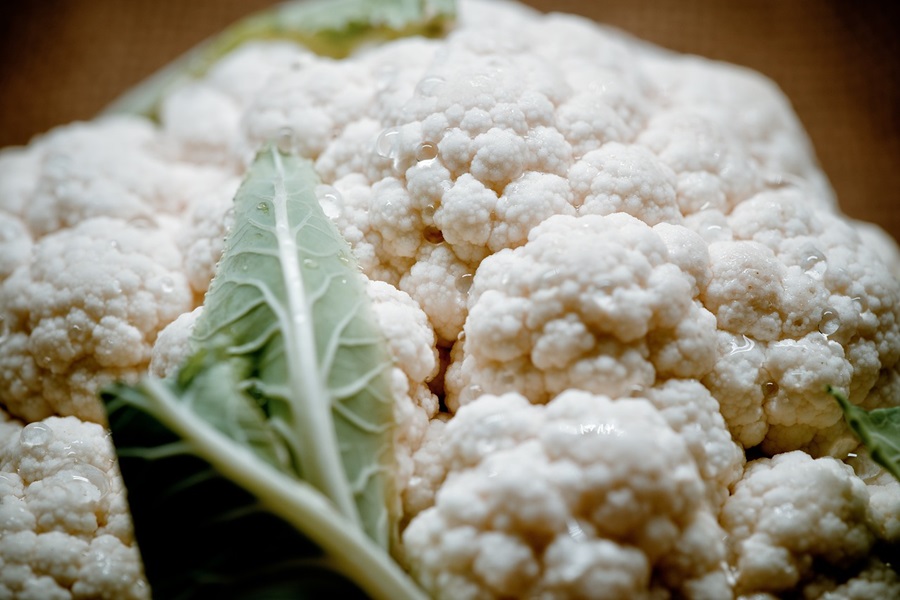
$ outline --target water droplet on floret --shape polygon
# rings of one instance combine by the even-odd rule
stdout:
[[[105,496],[109,491],[109,483],[106,475],[102,470],[92,465],[84,464],[77,467],[78,475],[95,487],[99,492],[101,497]]]
[[[21,432],[19,440],[21,445],[30,448],[47,445],[52,439],[53,435],[52,429],[44,423],[40,422],[34,422],[26,425]]]
[[[472,286],[473,280],[473,275],[467,273],[460,276],[456,278],[455,283],[455,287],[460,293],[467,294],[470,290]]]
[[[756,344],[755,341],[745,335],[742,335],[742,341],[734,340],[730,342],[731,347],[728,353],[729,356],[750,351],[754,348]]]
[[[445,84],[445,80],[443,78],[436,76],[430,76],[421,80],[416,87],[416,92],[421,95],[426,96],[437,96]]]
[[[422,162],[431,161],[438,157],[439,151],[438,146],[431,142],[423,142],[417,147],[416,154],[416,161]]]
[[[841,321],[837,312],[830,308],[823,311],[819,324],[818,329],[824,336],[830,336],[836,333],[840,329]]]
[[[429,243],[434,244],[441,244],[444,240],[443,234],[439,228],[433,227],[427,227],[424,232],[424,237]]]
[[[398,137],[400,132],[398,128],[392,127],[381,132],[376,141],[375,150],[378,155],[385,158],[395,158],[398,152],[397,147]]]
[[[268,214],[269,210],[269,204],[266,202],[259,202],[257,205],[257,210],[258,210],[264,214]]]
[[[822,279],[827,269],[826,257],[822,251],[813,246],[809,246],[803,249],[803,253],[800,262],[800,266],[807,274],[816,279]]]
[[[278,150],[283,153],[289,153],[294,151],[296,143],[295,131],[289,127],[281,127],[276,135],[275,142]]]
[[[768,397],[773,396],[778,393],[779,389],[778,383],[774,381],[767,381],[762,384],[762,390],[764,395]]]

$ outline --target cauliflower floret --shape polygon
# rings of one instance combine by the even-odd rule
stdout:
[[[893,598],[900,597],[900,575],[894,567],[877,558],[871,558],[861,570],[845,581],[835,581],[824,575],[812,583],[804,587],[802,597],[808,600],[869,600]]]
[[[150,598],[149,588],[145,580],[138,550],[134,543],[124,485],[116,467],[115,454],[106,431],[101,425],[81,421],[75,417],[51,417],[24,425],[11,419],[0,409],[0,514],[0,598],[100,598],[112,600]]]
[[[425,442],[430,420],[436,416],[439,408],[439,400],[427,385],[438,373],[439,364],[438,353],[435,347],[435,335],[424,313],[409,295],[384,282],[368,281],[366,291],[372,301],[375,320],[386,337],[390,353],[396,363],[391,376],[395,402],[395,429],[394,442],[396,462],[394,479],[402,505],[416,504],[417,500],[409,498],[415,466],[413,457]]]
[[[693,300],[695,280],[669,261],[666,243],[647,224],[618,212],[610,216],[552,217],[532,231],[526,246],[501,252],[484,260],[475,275],[469,299],[469,314],[464,327],[465,340],[454,347],[454,359],[447,376],[448,406],[452,409],[479,394],[518,391],[537,403],[572,387],[600,393],[627,395],[631,390],[653,386],[657,376],[700,377],[713,368],[715,324],[709,313]]]
[[[733,440],[718,409],[718,403],[700,383],[692,380],[679,380],[673,379],[660,386],[647,390],[645,396],[660,412],[670,427],[682,437],[693,457],[707,486],[709,500],[714,507],[720,507],[729,496],[731,488],[742,476],[745,459],[744,452]]]
[[[804,448],[816,455],[843,455],[856,445],[833,399],[824,391],[827,384],[841,390],[857,403],[876,408],[881,374],[896,370],[900,345],[900,295],[888,268],[863,242],[853,227],[829,212],[819,210],[809,196],[794,188],[761,193],[736,207],[728,218],[730,235],[709,245],[711,277],[701,296],[706,307],[715,315],[719,329],[718,362],[704,380],[715,396],[721,399],[723,414],[738,441],[746,447],[761,445],[768,454]]]
[[[851,468],[832,458],[814,459],[804,452],[796,451],[778,455],[771,459],[759,459],[748,464],[744,476],[736,485],[722,512],[721,521],[729,536],[729,550],[736,573],[736,589],[741,593],[767,592],[774,593],[787,592],[814,573],[814,560],[837,566],[847,565],[865,558],[876,540],[869,526],[867,515],[869,500],[865,484],[854,474]]]
[[[231,228],[233,221],[233,199],[240,183],[235,177],[225,181],[215,189],[198,196],[191,204],[187,213],[187,217],[181,224],[176,236],[176,240],[184,258],[185,271],[195,295],[202,296],[206,292],[215,273],[215,269],[223,251],[225,234]]]
[[[783,593],[851,599],[897,589],[883,557],[866,562],[867,553],[900,538],[900,484],[864,458],[826,384],[867,409],[896,405],[900,390],[900,252],[884,235],[839,215],[834,195],[788,102],[770,81],[744,69],[667,52],[573,16],[542,14],[513,3],[459,0],[459,16],[445,36],[405,38],[366,45],[340,61],[280,40],[244,44],[192,80],[164,92],[158,126],[139,118],[117,117],[59,128],[23,149],[0,151],[0,405],[30,425],[0,418],[0,598],[146,597],[118,478],[101,427],[57,414],[104,422],[97,391],[112,380],[173,375],[190,352],[190,334],[231,223],[231,194],[260,144],[272,139],[315,161],[320,205],[351,246],[396,364],[391,371],[403,559],[430,593],[451,598],[681,597],[766,599]],[[816,574],[819,567],[841,566],[841,576]],[[770,456],[747,464],[744,450]]]
[[[30,173],[37,179],[27,201],[21,203],[21,216],[33,235],[40,237],[97,216],[112,217],[136,223],[156,223],[160,213],[175,213],[183,209],[193,196],[214,185],[223,178],[222,172],[214,168],[192,166],[165,156],[164,143],[159,133],[149,122],[137,118],[117,117],[60,128],[37,140],[31,150],[38,158],[35,170]],[[13,197],[0,197],[1,207],[11,212],[19,202]]]
[[[77,416],[102,423],[105,419],[97,394],[101,387],[117,379],[133,379],[146,371],[152,347],[160,330],[175,318],[193,308],[193,296],[183,271],[181,256],[166,230],[140,227],[112,218],[98,217],[42,238],[35,246],[31,262],[15,271],[0,287],[0,298],[7,335],[0,347],[0,400],[13,415],[32,421],[56,414]]]
[[[447,474],[435,497],[435,505],[414,516],[403,534],[404,558],[420,583],[437,598],[503,598],[514,597],[559,598],[651,598],[665,586],[691,598],[731,598],[724,570],[724,536],[705,497],[705,487],[687,445],[647,401],[636,399],[612,400],[584,392],[569,391],[544,405],[532,405],[519,394],[485,395],[462,408],[440,432],[441,459]]]
[[[193,351],[190,340],[194,327],[204,308],[200,306],[188,313],[184,313],[179,316],[161,331],[152,347],[149,371],[152,375],[162,378],[174,376],[191,355]]]
[[[28,262],[32,253],[33,245],[32,239],[27,229],[20,219],[0,209],[0,283],[14,272],[16,268]]]

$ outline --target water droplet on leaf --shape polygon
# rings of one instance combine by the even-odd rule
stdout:
[[[289,127],[282,127],[277,133],[275,141],[278,150],[283,153],[290,153],[294,151],[296,142],[295,133],[293,129]]]

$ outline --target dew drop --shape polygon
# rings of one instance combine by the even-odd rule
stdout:
[[[160,283],[161,291],[165,294],[170,294],[174,291],[175,287],[175,283],[173,279],[169,277],[164,277]]]
[[[820,263],[825,262],[825,257],[823,253],[816,248],[812,247],[805,250],[804,254],[805,254],[801,261],[801,265],[804,270],[809,271],[815,268]]]
[[[116,240],[111,240],[109,243],[110,248],[114,250],[118,250],[120,246],[119,242]]]
[[[469,399],[475,399],[479,397],[483,394],[483,389],[480,385],[476,384],[472,384],[466,388],[466,393]]]
[[[458,333],[457,338],[457,342],[461,343],[465,342],[466,336],[466,334],[464,330],[463,330]]]
[[[731,347],[728,353],[729,356],[750,351],[754,348],[756,344],[755,341],[745,335],[742,335],[742,341],[734,340],[730,342]]]
[[[434,244],[439,244],[443,242],[444,238],[441,230],[435,227],[427,227],[424,232],[424,237],[429,243]]]
[[[445,85],[445,81],[443,78],[435,76],[431,76],[425,78],[418,83],[416,87],[416,92],[421,95],[426,96],[434,96],[438,95],[441,89]]]
[[[109,483],[106,474],[98,468],[88,464],[84,464],[79,466],[77,470],[79,474],[99,491],[101,497],[105,496],[109,491]]]
[[[423,218],[428,219],[433,219],[436,212],[436,208],[434,204],[429,204],[423,208],[422,212]]]
[[[577,542],[583,541],[587,539],[587,535],[577,520],[573,519],[569,519],[566,525],[568,534],[571,538]]]
[[[319,263],[315,260],[311,258],[304,258],[302,262],[303,262],[303,266],[308,268],[311,269],[316,269],[319,267]]]
[[[33,422],[24,427],[20,434],[20,444],[28,448],[47,445],[51,440],[53,436],[53,431],[49,426],[41,422]]]
[[[279,151],[283,153],[289,153],[294,150],[296,141],[294,130],[289,127],[282,127],[277,133],[275,142]]]
[[[390,128],[381,132],[376,141],[375,148],[377,154],[382,157],[387,158],[395,158],[397,154],[397,142],[400,131],[396,128]]]
[[[852,302],[854,307],[858,313],[863,313],[869,310],[868,298],[864,295],[862,296],[856,296],[852,298]]]
[[[773,381],[768,381],[762,384],[762,390],[764,395],[768,397],[774,396],[779,390],[779,386],[777,382]]]
[[[458,291],[463,294],[467,294],[470,290],[472,286],[473,280],[473,275],[468,273],[458,276],[455,281],[455,286]]]
[[[822,251],[812,246],[807,246],[802,251],[800,262],[800,266],[807,274],[815,279],[820,280],[824,277],[827,269],[826,257]]]
[[[330,219],[335,220],[340,216],[343,205],[343,199],[341,194],[335,187],[328,185],[324,185],[317,188],[317,196],[324,213]]]
[[[818,330],[827,337],[834,334],[839,330],[841,323],[839,316],[833,309],[827,309],[823,311],[819,324]]]
[[[259,202],[257,205],[257,210],[258,210],[264,214],[268,214],[270,209],[268,203],[266,202]]]
[[[417,148],[415,157],[418,162],[430,161],[436,158],[439,153],[437,145],[431,142],[422,142]]]

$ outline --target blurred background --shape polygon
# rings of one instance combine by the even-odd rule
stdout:
[[[787,94],[808,131],[824,168],[847,215],[878,223],[900,240],[900,3],[871,0],[755,0],[751,2],[727,2],[720,0],[525,0],[542,11],[554,10],[584,15],[676,51],[692,53],[752,67],[776,81]],[[205,38],[248,13],[275,3],[271,0],[41,0],[26,2],[1,0],[0,5],[0,147],[26,143],[32,136],[72,120],[89,119],[118,95]]]

